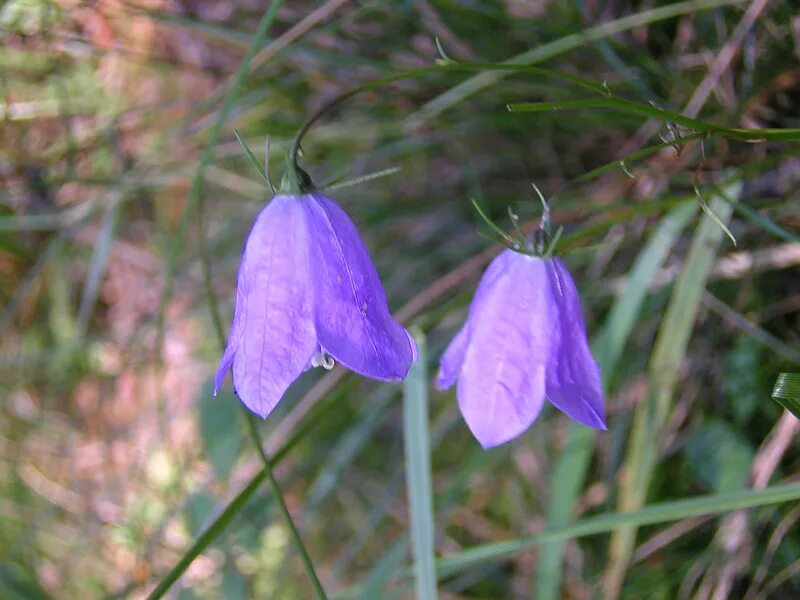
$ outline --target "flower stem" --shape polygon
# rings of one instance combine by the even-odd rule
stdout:
[[[253,415],[242,406],[246,418],[249,434],[260,455],[268,482],[280,512],[288,527],[308,577],[318,600],[327,600],[327,596],[314,568],[313,564],[301,538],[300,534],[288,510],[278,483],[273,472],[272,463],[260,440]]]
[[[418,78],[433,73],[499,71],[523,72],[561,80],[581,88],[593,91],[605,96],[608,92],[603,86],[587,79],[553,70],[523,64],[503,63],[471,62],[450,62],[448,63],[397,72],[386,76],[369,80],[342,93],[323,105],[303,123],[294,138],[288,154],[289,165],[295,169],[295,173],[289,175],[300,177],[301,172],[297,163],[298,156],[302,139],[314,124],[328,112],[359,93],[377,88],[400,80]]]

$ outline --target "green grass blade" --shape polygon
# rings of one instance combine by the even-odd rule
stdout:
[[[323,503],[341,481],[342,473],[355,459],[374,435],[376,430],[383,424],[387,414],[387,408],[395,396],[396,388],[387,386],[377,392],[357,424],[342,434],[338,442],[330,451],[327,458],[319,470],[319,474],[308,488],[306,495],[308,499],[305,510],[306,514],[312,515],[316,513]]]
[[[624,527],[639,527],[672,522],[695,517],[723,514],[728,512],[796,501],[800,500],[800,483],[795,482],[758,489],[748,489],[731,492],[704,495],[673,501],[653,504],[634,511],[605,513],[585,518],[567,526],[551,528],[539,533],[503,541],[479,545],[441,558],[436,563],[437,577],[441,580],[481,564],[505,560],[513,555],[550,542],[563,542],[567,540],[614,532]],[[334,597],[351,597],[366,586],[354,586]],[[395,582],[407,579],[413,575],[410,568],[400,573]],[[362,595],[361,598],[376,597]]]
[[[677,206],[663,219],[631,269],[624,291],[612,308],[605,326],[592,345],[592,351],[598,362],[606,387],[612,375],[646,297],[649,285],[671,251],[681,233],[697,210],[696,202],[687,202]],[[551,492],[547,512],[547,523],[550,528],[563,527],[571,521],[576,500],[584,483],[596,435],[595,431],[576,423],[570,423],[567,443],[557,459],[553,474]],[[543,600],[559,598],[561,567],[565,547],[563,541],[546,542],[539,555],[533,597]]]
[[[676,521],[698,516],[718,514],[761,506],[800,500],[800,482],[769,487],[759,490],[744,490],[730,493],[705,495],[676,501],[654,504],[636,511],[608,513],[586,518],[566,527],[551,529],[538,534],[511,540],[478,546],[440,559],[437,564],[439,577],[444,578],[483,562],[499,560],[547,541],[565,540],[611,532],[624,528],[628,528]]]
[[[643,11],[589,28],[581,32],[565,36],[527,51],[510,59],[505,63],[534,65],[602,39],[652,23],[699,11],[730,5],[742,4],[745,0],[691,0]],[[478,74],[448,90],[427,103],[410,118],[414,121],[423,121],[435,118],[443,112],[459,104],[479,91],[500,81],[510,73],[502,71],[493,71]]]
[[[518,113],[544,112],[585,108],[614,110],[620,112],[677,124],[695,131],[723,135],[728,137],[750,141],[800,141],[800,129],[748,129],[723,127],[701,120],[684,116],[680,113],[663,109],[647,104],[620,98],[583,98],[581,99],[569,99],[551,102],[532,102],[514,103],[507,105],[508,111]]]
[[[612,307],[605,326],[599,338],[592,347],[604,376],[608,377],[615,369],[625,343],[634,326],[642,305],[647,295],[649,286],[669,255],[682,232],[697,211],[697,204],[690,201],[677,206],[663,219],[634,264],[628,277],[622,294]]]
[[[112,201],[105,211],[100,228],[99,236],[94,246],[90,265],[79,308],[77,319],[77,326],[80,338],[85,335],[97,298],[102,280],[104,276],[116,234],[121,211],[120,202]]]
[[[791,242],[800,243],[800,235],[787,230],[769,219],[758,213],[757,211],[743,203],[739,203],[734,206],[734,210],[743,218],[756,225],[780,239]]]
[[[625,476],[621,484],[619,506],[622,511],[638,510],[644,503],[658,456],[662,432],[669,416],[674,388],[679,379],[681,367],[704,290],[724,232],[709,215],[704,214],[695,232],[689,251],[665,312],[648,366],[648,389],[646,401],[637,407],[624,467]],[[636,526],[621,528],[612,536],[609,563],[604,582],[604,597],[616,598],[621,590],[635,541]],[[716,194],[709,203],[712,211],[724,224],[731,218],[733,205]],[[743,186],[738,182],[728,186],[725,196],[737,201]]]
[[[642,159],[653,155],[667,148],[678,146],[705,137],[704,133],[694,133],[684,135],[679,138],[665,142],[658,143],[633,152],[622,158],[616,159],[602,165],[584,173],[566,183],[559,192],[560,194],[566,189],[574,186],[578,184],[587,182],[608,172],[620,169],[626,171],[631,164]]]
[[[421,600],[435,600],[437,596],[434,541],[435,535],[431,473],[429,428],[428,421],[428,389],[425,339],[421,332],[417,331],[415,335],[419,353],[418,359],[412,366],[403,384],[403,399],[405,456],[408,499],[410,515],[412,551],[416,584],[417,598]]]
[[[776,380],[772,395],[773,399],[790,412],[796,417],[800,419],[800,373],[781,373]]]

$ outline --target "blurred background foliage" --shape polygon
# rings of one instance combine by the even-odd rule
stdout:
[[[0,473],[0,598],[143,598],[211,525],[214,535],[169,591],[173,598],[307,598],[311,593],[283,522],[277,517],[232,391],[210,396],[210,377],[219,354],[204,284],[203,252],[209,259],[212,291],[228,324],[242,242],[268,194],[233,136],[236,127],[261,161],[269,134],[274,177],[291,136],[311,112],[354,85],[404,69],[431,66],[447,57],[453,61],[501,61],[512,57],[591,80],[615,95],[726,127],[800,128],[800,14],[794,1],[511,0],[303,1],[282,3],[225,113],[222,98],[267,7],[260,0],[7,0],[0,5],[0,447],[5,468]],[[361,228],[399,318],[426,331],[431,366],[461,323],[482,268],[500,247],[475,234],[480,225],[469,201],[475,199],[506,228],[508,206],[531,228],[541,210],[530,183],[554,195],[554,221],[566,228],[561,248],[583,295],[587,323],[608,392],[609,431],[595,435],[548,408],[528,433],[500,449],[481,451],[459,417],[452,392],[430,395],[436,552],[446,558],[479,544],[529,535],[587,517],[701,494],[737,492],[798,479],[798,421],[769,398],[776,374],[800,369],[800,157],[796,141],[691,139],[692,129],[599,108],[521,113],[507,111],[508,103],[598,97],[567,82],[527,72],[481,75],[449,71],[401,81],[357,95],[318,124],[305,139],[303,163],[317,183],[398,167],[401,173],[332,192]],[[408,598],[408,513],[405,493],[401,390],[336,370],[307,372],[260,428],[288,502],[326,589],[343,597]],[[443,598],[800,598],[800,509],[791,502],[715,516],[704,515],[537,546],[440,575]],[[626,156],[664,141],[663,148],[620,162]],[[252,488],[230,512],[222,513],[240,491]],[[606,171],[573,181],[612,160]]]

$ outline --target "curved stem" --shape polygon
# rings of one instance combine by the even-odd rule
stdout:
[[[371,80],[350,89],[335,97],[321,107],[306,120],[300,128],[294,138],[289,151],[289,163],[298,173],[299,167],[297,162],[300,146],[303,138],[313,125],[327,113],[355,95],[404,79],[412,79],[425,76],[432,73],[461,72],[475,72],[499,70],[531,73],[564,81],[585,89],[593,91],[607,97],[608,93],[607,87],[581,77],[552,70],[528,65],[472,62],[458,63],[453,62],[403,71]]]

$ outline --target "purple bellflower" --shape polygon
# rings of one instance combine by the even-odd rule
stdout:
[[[589,350],[579,298],[574,282],[560,259],[532,256],[507,249],[494,259],[483,276],[469,310],[467,321],[441,357],[437,386],[441,390],[449,388],[458,379],[456,394],[461,412],[468,426],[484,448],[494,447],[515,438],[529,428],[541,411],[546,397],[559,409],[578,422],[597,429],[606,429],[599,369]]]
[[[264,418],[271,412],[292,382],[308,368],[316,366],[332,367],[334,359],[363,376],[384,381],[398,381],[404,378],[416,356],[416,345],[411,336],[390,314],[385,293],[367,250],[352,221],[334,201],[319,193],[277,195],[259,214],[246,241],[239,269],[233,321],[227,345],[216,373],[214,389],[216,395],[230,369],[235,393],[250,410]]]

